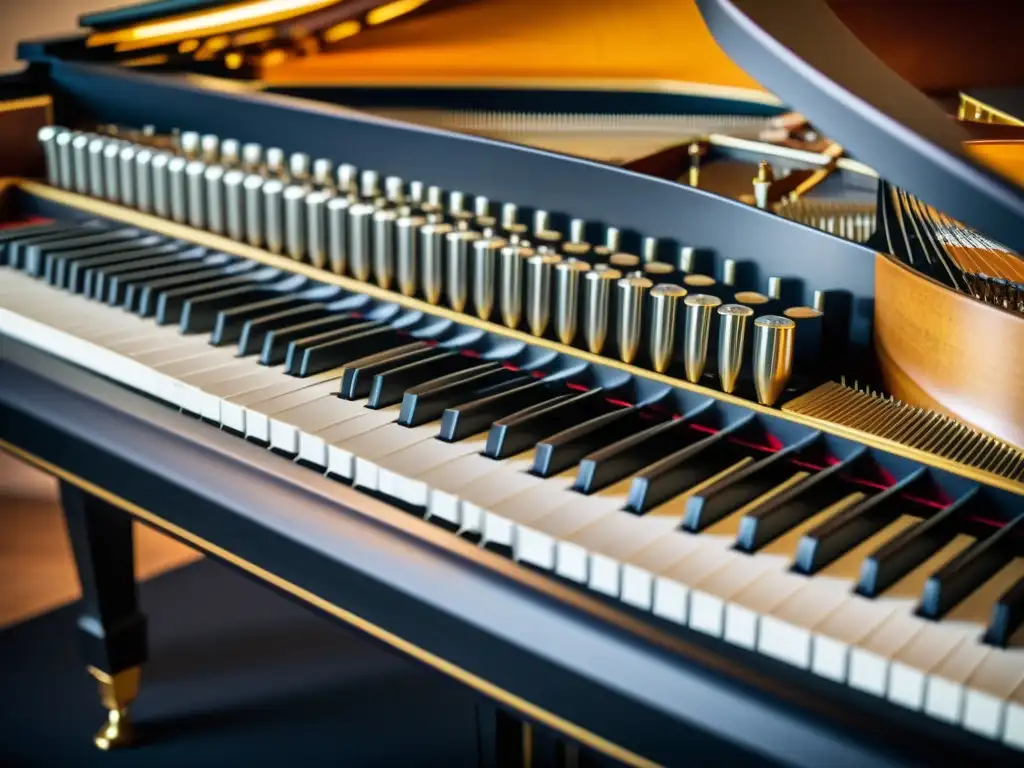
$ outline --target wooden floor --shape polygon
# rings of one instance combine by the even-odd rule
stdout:
[[[0,628],[14,624],[75,600],[81,592],[65,527],[58,502],[56,484],[52,479],[0,454],[0,590]],[[201,556],[181,544],[144,526],[135,524],[136,576],[141,580],[197,560]]]

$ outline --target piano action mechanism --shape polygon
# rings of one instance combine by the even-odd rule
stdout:
[[[721,755],[791,764],[906,764],[942,758],[1012,761],[1024,746],[1024,550],[1024,343],[1024,205],[1017,152],[1023,115],[1003,53],[922,69],[898,51],[934,45],[963,8],[954,3],[904,38],[914,3],[898,4],[892,33],[874,35],[860,2],[708,0],[585,8],[558,0],[527,24],[513,2],[250,2],[231,5],[188,1],[140,5],[82,19],[85,35],[21,45],[26,72],[0,80],[4,227],[0,232],[0,326],[4,336],[0,445],[58,475],[83,585],[83,648],[110,715],[96,745],[127,746],[147,631],[133,594],[130,518],[141,519],[452,675],[523,720],[489,714],[488,732],[522,760],[608,758],[635,766],[680,763],[679,744],[651,734],[685,731]],[[610,29],[630,44],[608,57],[591,54]],[[686,28],[689,51],[671,43]]]

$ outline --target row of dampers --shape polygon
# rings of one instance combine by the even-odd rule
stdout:
[[[286,247],[294,258],[352,273],[355,278],[390,288],[395,277],[401,291],[439,305],[444,297],[454,311],[473,311],[484,320],[498,314],[510,328],[525,324],[534,336],[552,335],[566,345],[575,343],[581,334],[587,349],[664,372],[674,365],[691,381],[720,386],[726,393],[735,391],[744,371],[744,360],[753,358],[752,378],[757,398],[768,405],[777,401],[789,382],[796,356],[798,385],[813,370],[822,350],[823,312],[809,307],[786,307],[778,300],[752,292],[735,293],[706,275],[678,272],[660,261],[641,264],[640,257],[593,248],[584,243],[560,243],[558,233],[540,229],[536,250],[525,243],[526,228],[512,223],[504,238],[468,229],[470,217],[450,209],[447,220],[427,202],[414,214],[377,195],[374,177],[361,179],[371,203],[354,194],[339,196],[315,184],[286,184],[261,172],[247,174],[118,140],[48,128],[39,134],[46,149],[50,182],[95,194],[102,192],[143,209],[162,208],[157,190],[180,187],[181,213],[192,223],[217,230],[253,225],[273,251]],[[257,193],[255,201],[233,200],[229,191]],[[715,325],[718,329],[718,350],[708,350]],[[303,164],[293,159],[291,177],[301,176]],[[685,322],[676,321],[678,304],[685,306]],[[757,312],[754,338],[747,327]],[[678,282],[652,283],[651,275]],[[677,343],[677,326],[682,326],[682,341]],[[700,288],[701,293],[688,294],[688,287]],[[717,357],[717,377],[710,371]]]

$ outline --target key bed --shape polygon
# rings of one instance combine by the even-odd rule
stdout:
[[[1024,682],[1024,660],[1013,636],[1021,621],[1021,497],[788,420],[433,316],[230,256],[174,242],[135,248],[155,236],[94,219],[71,228],[55,223],[0,231],[2,332],[102,374],[366,492],[391,500],[490,548],[630,606],[1019,747],[1024,687],[1006,682],[1016,674]],[[128,276],[136,294],[110,304],[110,286]],[[195,266],[198,282],[177,283],[188,270],[166,276],[168,266]],[[92,255],[105,243],[117,259]]]

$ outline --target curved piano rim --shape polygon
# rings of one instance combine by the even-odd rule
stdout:
[[[0,364],[0,447],[114,503],[128,513],[313,608],[346,623],[534,720],[630,765],[679,764],[679,728],[692,728],[722,749],[731,747],[790,765],[900,765],[944,757],[1009,759],[1006,747],[784,665],[636,614],[522,567],[381,502],[23,344],[7,340]]]

